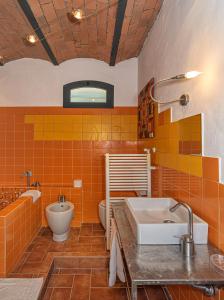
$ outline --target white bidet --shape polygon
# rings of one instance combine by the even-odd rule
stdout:
[[[74,215],[74,205],[70,202],[66,201],[66,202],[57,203],[53,203],[47,206],[46,209],[46,216],[48,223],[49,226],[53,233],[53,240],[58,242],[65,241],[68,237],[70,228],[70,224]]]

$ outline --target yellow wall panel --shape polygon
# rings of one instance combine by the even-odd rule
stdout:
[[[87,140],[94,141],[113,140],[117,141],[122,140],[137,140],[137,117],[134,115],[113,115],[109,114],[107,115],[25,115],[25,122],[28,124],[34,124],[34,139],[37,140],[78,140]]]
[[[196,156],[190,155],[189,158],[189,173],[192,175],[202,177],[202,157],[200,156]]]

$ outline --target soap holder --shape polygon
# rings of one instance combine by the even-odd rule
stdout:
[[[214,254],[210,256],[210,263],[215,269],[216,270],[221,273],[224,274],[224,255],[216,254]]]

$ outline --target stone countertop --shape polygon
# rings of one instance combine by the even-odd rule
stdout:
[[[112,207],[119,234],[123,249],[124,255],[131,279],[136,284],[163,285],[177,284],[200,285],[209,285],[224,286],[224,274],[219,273],[212,268],[214,267],[210,265],[209,259],[211,254],[220,253],[220,250],[210,245],[195,245],[195,256],[192,258],[184,258],[181,253],[178,245],[136,245],[135,238],[125,212],[125,203],[113,204]]]

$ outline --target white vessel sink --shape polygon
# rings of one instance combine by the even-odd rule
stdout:
[[[137,244],[179,244],[181,235],[186,234],[188,230],[188,211],[184,207],[180,207],[173,213],[168,209],[178,202],[171,198],[135,198],[126,198],[126,210],[127,216],[135,236]],[[195,244],[207,244],[208,234],[208,224],[194,214],[193,217],[193,236]]]

